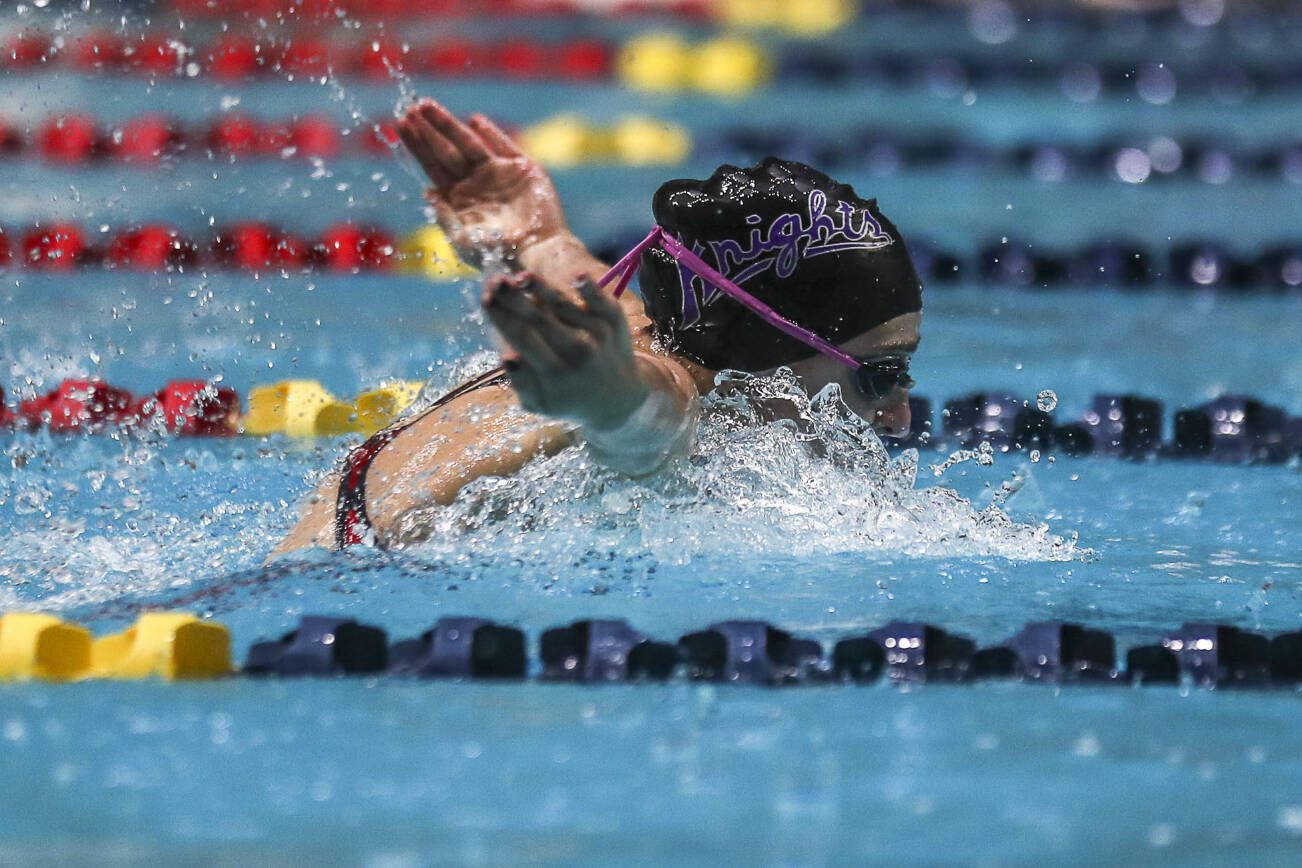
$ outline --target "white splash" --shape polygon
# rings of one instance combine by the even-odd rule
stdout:
[[[530,463],[516,478],[485,478],[469,485],[453,505],[413,516],[407,528],[414,536],[429,538],[411,547],[440,559],[520,557],[535,563],[572,559],[575,549],[618,551],[622,556],[649,555],[659,561],[682,564],[701,554],[743,553],[797,556],[843,553],[879,553],[931,557],[1001,557],[1022,561],[1059,561],[1088,556],[1073,537],[1055,536],[1047,525],[1018,523],[1001,510],[999,500],[980,510],[948,487],[917,487],[918,457],[913,449],[892,460],[869,426],[846,408],[835,385],[809,400],[788,371],[769,377],[730,375],[706,401],[707,410],[695,450],[647,479],[630,479],[604,470],[582,446]],[[787,418],[775,419],[759,409],[781,405]],[[1025,485],[1019,478],[1009,485],[1006,498]]]

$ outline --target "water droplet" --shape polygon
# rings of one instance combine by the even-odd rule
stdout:
[[[1053,412],[1057,405],[1058,401],[1058,397],[1054,391],[1046,389],[1039,392],[1037,396],[1037,408],[1044,413]]]

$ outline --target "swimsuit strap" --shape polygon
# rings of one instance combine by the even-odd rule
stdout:
[[[442,396],[423,411],[375,434],[347,455],[341,473],[336,503],[335,524],[335,545],[341,549],[354,545],[375,543],[374,532],[366,507],[366,475],[371,465],[382,449],[394,440],[405,429],[454,400],[479,389],[505,381],[508,376],[504,368],[499,366],[467,381]]]

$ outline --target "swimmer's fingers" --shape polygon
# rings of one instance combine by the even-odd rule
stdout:
[[[474,114],[469,119],[469,125],[473,131],[477,133],[490,150],[497,156],[509,159],[521,158],[525,156],[511,137],[491,120],[482,114]]]
[[[534,303],[535,311],[531,315],[536,333],[566,366],[566,371],[573,372],[591,361],[604,337],[593,328],[596,324],[583,308],[572,304],[549,286],[534,276],[526,275],[522,280],[522,287],[534,297],[528,300]]]
[[[417,161],[435,186],[444,190],[455,183],[455,179],[442,164],[426,136],[420,128],[423,124],[418,115],[413,119],[414,108],[408,111],[408,115],[397,123],[397,132],[404,145]]]
[[[410,119],[410,127],[419,136],[433,160],[451,179],[453,184],[469,175],[473,167],[459,146],[455,143],[431,121],[429,106],[423,103],[415,106],[415,117]]]
[[[459,165],[463,165],[467,168],[461,173],[463,177],[480,164],[487,162],[491,155],[483,140],[473,131],[460,122],[454,115],[440,104],[431,100],[425,100],[420,107],[421,115],[444,139],[452,144],[458,153]]]
[[[605,330],[606,324],[597,318],[583,306],[576,304],[572,298],[568,297],[543,280],[528,276],[526,280],[526,287],[535,295],[546,310],[562,324],[590,333],[599,338]]]
[[[591,277],[585,275],[575,280],[575,287],[590,313],[613,326],[626,331],[627,329],[623,310],[613,296],[608,294],[593,281]]]
[[[543,371],[561,369],[561,360],[548,341],[540,332],[540,324],[543,320],[543,313],[534,302],[527,297],[511,276],[500,276],[490,280],[486,286],[483,298],[483,306],[492,323],[507,342],[534,367]]]

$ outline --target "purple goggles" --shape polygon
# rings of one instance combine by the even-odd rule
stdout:
[[[658,246],[705,281],[753,312],[773,327],[824,355],[840,362],[855,372],[857,384],[866,397],[873,400],[884,398],[894,387],[909,388],[914,384],[908,373],[908,354],[895,353],[870,362],[856,358],[810,330],[784,317],[713,268],[676,238],[657,225],[649,234],[614,265],[599,281],[599,286],[605,287],[618,276],[613,293],[617,299],[625,292],[638,268],[641,255],[649,248]]]

